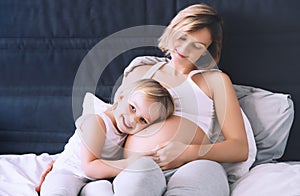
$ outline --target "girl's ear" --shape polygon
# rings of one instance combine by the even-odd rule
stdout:
[[[119,102],[123,100],[124,98],[123,92],[120,92],[118,96],[114,101],[113,105],[113,109],[114,111],[117,107]]]
[[[114,97],[114,102],[113,100],[114,103],[120,100],[120,97],[122,99],[124,93],[124,89],[118,89],[115,94]]]

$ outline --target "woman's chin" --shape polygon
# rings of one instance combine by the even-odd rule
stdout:
[[[193,62],[186,58],[177,57],[173,57],[175,58],[172,58],[173,63],[178,65],[185,66],[193,66]]]

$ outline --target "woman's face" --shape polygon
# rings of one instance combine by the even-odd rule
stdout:
[[[212,42],[211,34],[208,28],[204,28],[197,31],[189,33],[176,33],[170,54],[171,54],[172,61],[181,65],[194,65],[200,57],[204,55],[207,51],[207,49]]]
[[[118,129],[122,132],[128,134],[134,134],[140,131],[148,126],[158,119],[159,119],[160,115],[159,111],[159,104],[155,103],[152,99],[148,98],[142,91],[138,91],[128,96],[120,96],[118,102],[117,106],[114,111],[114,115]]]

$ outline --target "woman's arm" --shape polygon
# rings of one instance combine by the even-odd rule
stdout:
[[[203,86],[203,81],[207,81],[207,89],[210,89],[210,95],[214,102],[217,116],[225,140],[221,142],[212,144],[192,145],[186,145],[179,142],[172,142],[165,146],[161,146],[157,151],[157,155],[160,159],[159,165],[164,169],[166,169],[178,166],[193,160],[206,159],[221,162],[239,162],[247,160],[248,156],[248,142],[240,107],[230,78],[225,73],[213,72],[204,76],[205,78],[201,75],[197,78],[193,78],[196,83],[201,81]],[[169,163],[168,160],[172,160],[176,155],[178,157]],[[177,152],[183,152],[179,156]]]
[[[114,97],[116,98],[120,92],[122,92],[123,89],[126,89],[126,85],[134,82],[142,78],[151,67],[153,65],[141,65],[137,67],[135,67],[122,78],[122,83],[118,89],[117,90]]]
[[[221,130],[223,134],[225,141],[209,145],[205,145],[198,149],[198,158],[201,158],[213,160],[220,162],[239,162],[247,160],[248,156],[248,142],[244,122],[242,115],[240,106],[234,89],[231,81],[227,74],[220,72],[211,72],[207,79],[209,86],[212,90],[212,98],[214,102],[217,118],[219,122]]]

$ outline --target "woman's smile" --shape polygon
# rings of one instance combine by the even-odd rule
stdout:
[[[176,50],[175,49],[176,54],[181,58],[184,59],[188,57],[182,54]]]

